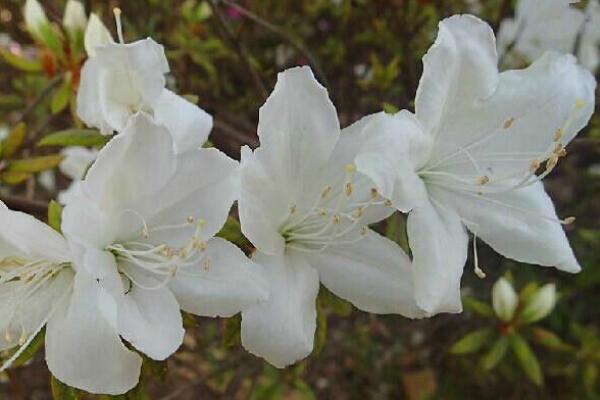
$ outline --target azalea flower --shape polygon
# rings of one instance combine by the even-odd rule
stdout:
[[[572,218],[560,220],[540,181],[553,170],[560,158],[566,154],[565,146],[587,123],[594,109],[595,80],[589,72],[578,66],[572,56],[548,53],[526,69],[509,71],[499,74],[493,32],[487,24],[471,15],[451,17],[441,22],[437,39],[424,58],[424,71],[416,94],[415,115],[405,110],[394,115],[376,114],[360,121],[369,140],[356,160],[358,170],[371,177],[382,195],[390,199],[398,210],[408,213],[407,231],[412,254],[417,304],[429,313],[461,311],[460,280],[467,256],[469,241],[465,227],[502,255],[522,262],[556,267],[562,271],[577,272],[580,267],[570,247],[561,225],[572,222]],[[476,273],[484,276],[475,259]]]
[[[409,260],[396,244],[369,229],[368,225],[386,218],[393,212],[384,199],[379,196],[370,180],[356,170],[352,162],[363,138],[359,129],[352,128],[341,133],[336,111],[325,90],[316,80],[308,67],[299,67],[280,72],[275,89],[260,110],[258,129],[261,146],[253,152],[247,146],[242,149],[241,191],[238,203],[242,231],[258,249],[252,259],[264,267],[271,286],[271,295],[268,301],[242,311],[242,345],[252,353],[262,357],[277,367],[283,367],[305,357],[312,351],[316,322],[316,300],[320,281],[331,291],[363,310],[375,313],[397,313],[411,317],[421,316],[412,296]]]
[[[86,28],[84,36],[84,47],[89,57],[95,57],[97,47],[105,45],[114,41],[110,32],[95,13],[91,13]]]
[[[505,278],[501,277],[494,283],[492,290],[492,303],[495,314],[503,321],[511,321],[519,303],[519,298],[510,282]]]
[[[75,195],[70,200],[63,212],[63,231],[69,242],[76,265],[94,279],[102,296],[99,306],[101,314],[120,336],[153,359],[162,360],[172,354],[181,344],[183,337],[182,319],[179,309],[202,316],[230,316],[265,299],[269,293],[259,267],[254,266],[237,247],[222,239],[213,237],[224,224],[237,193],[237,163],[215,149],[195,149],[176,155],[172,148],[172,140],[168,131],[141,112],[131,118],[127,127],[101,150]],[[68,383],[84,373],[71,361],[73,368],[56,377]],[[123,370],[120,380],[124,390],[139,372]],[[79,359],[79,349],[63,347],[64,358],[72,360]],[[97,357],[96,364],[99,370],[115,368]],[[86,371],[86,375],[94,376],[94,371]]]
[[[51,372],[65,383],[95,393],[118,394],[135,385],[141,366],[141,359],[126,348],[109,322],[99,316],[100,286],[85,271],[79,270],[72,264],[67,242],[60,234],[41,222],[26,214],[9,210],[4,204],[0,204],[0,350],[19,348],[0,368],[4,370],[12,365],[45,326],[46,361]]]
[[[515,17],[503,20],[498,33],[498,49],[501,59],[506,53],[511,64],[515,64],[520,58],[527,62],[533,61],[549,50],[553,50],[575,54],[582,65],[591,71],[595,71],[600,63],[600,3],[596,0],[590,0],[585,10],[578,9],[572,6],[573,0],[520,0],[517,4]]]
[[[65,156],[64,160],[58,165],[61,172],[72,180],[72,181],[69,187],[59,193],[58,199],[61,204],[67,204],[69,200],[78,190],[80,182],[84,177],[87,170],[96,158],[98,153],[97,149],[90,149],[78,146],[74,146],[63,149],[61,153]]]
[[[92,51],[95,55],[87,60],[81,71],[81,82],[77,97],[77,114],[87,125],[99,128],[104,135],[112,135],[114,131],[122,132],[132,115],[142,111],[152,116],[156,123],[165,125],[173,137],[173,143],[177,151],[181,152],[198,147],[205,142],[212,128],[212,116],[192,103],[165,88],[165,74],[170,71],[163,47],[150,38],[127,44],[124,43],[120,20],[120,11],[116,9],[119,43],[110,41],[101,46],[94,47]],[[96,24],[96,30],[103,30]],[[104,35],[98,31],[99,37]]]

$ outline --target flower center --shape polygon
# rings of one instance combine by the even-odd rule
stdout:
[[[165,286],[176,274],[195,275],[191,268],[201,266],[205,272],[210,269],[211,260],[206,257],[207,243],[201,239],[203,227],[206,221],[189,216],[182,224],[166,225],[149,228],[141,215],[132,210],[126,210],[136,215],[142,220],[143,226],[140,239],[109,245],[106,249],[114,254],[117,260],[126,262],[161,279],[158,285],[149,287],[138,280],[125,268],[119,268],[119,272],[125,276],[132,283],[144,289],[157,289]],[[175,235],[182,230],[188,231],[194,228],[189,241],[181,247],[170,246],[164,243],[158,245],[151,242],[154,236],[169,231]]]
[[[288,216],[281,226],[279,230],[286,243],[286,248],[309,252],[322,252],[332,245],[345,245],[358,242],[367,234],[368,229],[364,220],[365,211],[370,207],[381,205],[391,206],[388,200],[382,200],[375,188],[371,188],[368,193],[356,193],[355,186],[355,174],[356,170],[354,164],[348,164],[345,168],[345,177],[341,185],[326,185],[317,196],[310,208],[302,210],[295,204],[291,204]]]
[[[68,266],[68,263],[60,263],[43,260],[37,260],[31,261],[16,257],[9,257],[0,260],[0,285],[8,288],[6,297],[2,299],[1,307],[9,311],[7,318],[6,329],[4,333],[4,338],[6,342],[21,345],[27,341],[29,333],[21,320],[17,320],[22,314],[20,308],[29,303],[30,299],[41,289],[47,285],[62,269]],[[14,322],[17,322],[21,332],[18,337],[14,336],[15,330]]]

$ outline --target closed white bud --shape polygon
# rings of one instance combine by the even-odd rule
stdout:
[[[492,289],[492,302],[494,311],[500,320],[505,321],[510,321],[513,317],[519,301],[517,294],[510,283],[504,278],[500,278],[494,285]]]
[[[81,2],[74,0],[68,0],[66,5],[64,14],[63,19],[63,25],[67,31],[71,32],[84,31],[86,28],[87,23],[87,19],[84,6]]]
[[[555,284],[546,284],[535,292],[530,298],[523,310],[521,321],[529,323],[538,321],[549,315],[555,306],[557,299]]]
[[[25,24],[30,33],[36,36],[41,36],[41,30],[44,25],[48,25],[49,23],[43,8],[40,3],[36,0],[26,0],[23,12]]]
[[[95,49],[99,46],[101,46],[114,41],[110,32],[95,13],[91,13],[85,32],[84,39],[84,47],[89,57],[94,57],[96,53]]]

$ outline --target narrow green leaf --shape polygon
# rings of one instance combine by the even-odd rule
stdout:
[[[41,350],[44,344],[45,338],[45,328],[39,332],[28,346],[14,362],[12,366],[15,367],[21,366],[28,362],[32,358]]]
[[[495,314],[493,308],[488,304],[474,298],[465,296],[463,299],[463,304],[464,308],[470,311],[480,315],[486,317],[494,318]]]
[[[37,145],[40,146],[95,146],[100,147],[106,144],[110,139],[110,137],[102,135],[99,131],[91,129],[70,129],[53,133],[46,136],[39,141]]]
[[[9,162],[7,167],[7,171],[12,172],[18,172],[35,173],[40,172],[54,168],[59,165],[64,158],[64,156],[60,154],[55,154],[53,155],[43,156],[20,160],[17,160]]]
[[[28,179],[32,174],[31,173],[23,172],[16,172],[6,171],[8,172],[4,172],[0,175],[0,179],[4,184],[11,185],[16,185],[21,183]]]
[[[571,347],[562,340],[559,336],[552,332],[542,328],[534,327],[532,331],[533,339],[538,343],[551,349],[556,350],[569,350]]]
[[[240,343],[241,339],[241,313],[239,313],[225,321],[224,331],[223,336],[223,343],[224,347],[229,348],[234,347]]]
[[[62,213],[63,207],[56,201],[52,200],[49,204],[48,209],[48,225],[61,234],[61,229]]]
[[[52,395],[54,400],[77,400],[82,399],[82,395],[77,389],[70,387],[65,384],[61,382],[53,376],[51,378],[51,389]]]
[[[72,93],[71,88],[71,84],[69,79],[64,79],[60,87],[56,90],[51,99],[51,110],[52,114],[56,114],[62,111],[69,105],[70,99]]]
[[[508,348],[508,339],[503,336],[498,339],[493,345],[489,351],[482,357],[481,362],[482,368],[487,371],[492,370],[502,360],[505,355]]]
[[[534,353],[527,342],[518,334],[515,333],[510,336],[510,345],[522,368],[526,374],[536,385],[541,386],[543,385],[543,377],[540,365]]]
[[[492,339],[495,331],[491,328],[483,328],[472,332],[468,334],[454,344],[450,350],[450,353],[455,354],[466,354],[476,352]]]
[[[320,354],[325,344],[327,338],[328,326],[327,315],[321,307],[317,307],[317,327],[315,332],[314,347],[314,354]]]
[[[339,316],[346,317],[350,315],[353,309],[352,304],[345,300],[340,298],[327,289],[326,287],[322,285],[319,292],[318,298],[321,304],[329,308],[333,312]]]
[[[8,50],[0,49],[0,54],[5,61],[11,66],[20,70],[24,72],[37,72],[41,71],[41,65],[38,60],[31,60],[24,58],[9,51]]]
[[[26,124],[22,122],[14,127],[6,138],[4,139],[3,144],[2,158],[7,159],[12,157],[16,154],[23,144],[26,136]]]
[[[246,237],[242,234],[240,224],[235,218],[228,217],[227,221],[217,236],[227,240],[235,244],[242,249],[246,249],[251,248],[251,244]]]

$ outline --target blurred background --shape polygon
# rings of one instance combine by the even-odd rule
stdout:
[[[600,399],[600,114],[596,113],[591,123],[567,148],[569,155],[544,182],[561,216],[576,216],[576,223],[565,228],[584,271],[576,276],[505,260],[480,241],[479,260],[488,277],[481,279],[474,274],[471,254],[463,278],[466,311],[459,315],[442,315],[414,322],[398,316],[376,316],[363,313],[323,290],[318,297],[319,319],[315,351],[307,360],[281,371],[244,352],[239,343],[239,318],[222,320],[185,317],[188,331],[183,348],[165,363],[146,362],[141,386],[120,399],[489,399]],[[472,13],[488,21],[495,30],[515,14],[515,2],[508,0],[215,0],[165,0],[82,1],[87,12],[96,12],[114,35],[113,6],[123,9],[124,37],[129,42],[149,36],[165,46],[171,67],[167,85],[216,116],[210,142],[236,159],[241,145],[257,146],[256,126],[259,108],[274,85],[277,72],[291,66],[310,64],[321,83],[327,87],[344,127],[370,112],[411,109],[422,68],[421,59],[435,38],[439,20],[455,13]],[[0,199],[13,209],[25,211],[45,220],[49,203],[74,177],[59,139],[42,141],[56,132],[77,132],[83,127],[73,112],[80,68],[86,57],[81,36],[72,35],[62,26],[65,1],[40,0],[57,33],[49,40],[34,39],[23,22],[23,0],[0,0]],[[96,398],[71,390],[51,380],[44,362],[42,343],[37,343],[20,366],[0,375],[0,399],[61,399]],[[499,315],[492,305],[492,287],[501,275],[519,294],[519,306],[509,315]],[[376,228],[408,250],[403,216],[396,215]],[[501,69],[526,66],[530,62],[515,39],[508,39]],[[221,234],[251,252],[232,219]],[[577,53],[584,42],[590,52],[599,43],[584,39],[579,31],[564,51]],[[519,317],[523,309],[538,307],[536,318]],[[582,14],[593,8],[585,2],[572,6]],[[508,291],[496,290],[497,301]],[[546,289],[555,284],[556,294]]]

